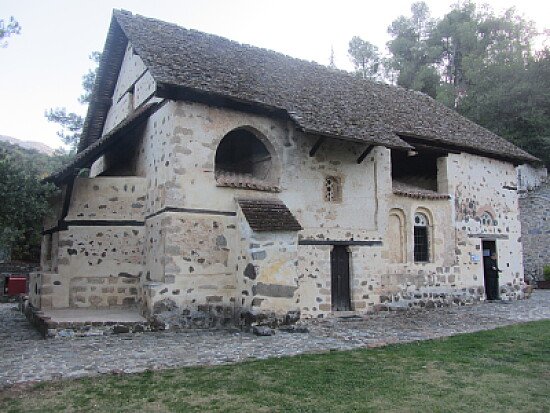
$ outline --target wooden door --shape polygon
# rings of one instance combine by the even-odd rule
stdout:
[[[351,311],[350,287],[349,254],[345,246],[334,246],[331,252],[331,287],[332,309],[334,311]]]

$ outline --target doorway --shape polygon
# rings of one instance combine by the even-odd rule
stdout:
[[[351,311],[350,283],[350,264],[349,253],[345,245],[335,245],[331,252],[331,289],[332,311]]]
[[[496,252],[496,240],[482,240],[483,269],[484,279],[484,287],[486,294],[487,298],[492,295],[488,293],[489,288],[493,288],[493,286],[487,275],[487,261],[492,254]]]

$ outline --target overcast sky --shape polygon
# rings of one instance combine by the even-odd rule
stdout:
[[[113,8],[129,10],[134,13],[175,23],[181,26],[219,35],[244,43],[270,49],[302,59],[328,64],[332,45],[335,55],[335,64],[342,69],[351,69],[347,51],[349,41],[355,34],[375,44],[383,51],[389,38],[385,30],[398,15],[410,15],[411,0],[374,1],[346,0],[333,1],[315,0],[119,0],[0,0],[0,18],[5,19],[14,16],[23,28],[20,35],[8,38],[8,48],[0,48],[0,135],[8,135],[19,139],[43,142],[55,148],[62,144],[56,135],[57,125],[47,122],[44,116],[45,109],[65,106],[71,111],[85,113],[85,109],[77,100],[82,92],[81,78],[92,66],[87,56],[94,50],[102,51]],[[514,6],[529,19],[535,20],[538,29],[550,28],[550,2],[546,0],[487,0],[478,3],[488,3],[498,12]],[[427,0],[433,17],[442,17],[457,0]]]

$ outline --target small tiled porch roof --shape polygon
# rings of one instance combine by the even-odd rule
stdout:
[[[302,227],[288,208],[280,199],[240,198],[236,200],[252,230],[257,231],[298,231],[303,229]]]

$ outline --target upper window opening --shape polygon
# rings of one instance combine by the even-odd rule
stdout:
[[[215,173],[218,184],[230,186],[234,186],[252,189],[258,189],[271,190],[275,188],[275,183],[272,158],[271,154],[264,143],[253,133],[246,129],[237,129],[228,133],[221,141],[217,149],[215,159]]]
[[[438,156],[430,152],[402,151],[393,150],[391,154],[393,189],[411,190],[424,190],[437,192],[437,160]]]
[[[429,235],[428,233],[429,223],[428,219],[426,215],[422,213],[416,213],[414,216],[414,262],[429,262]]]
[[[339,178],[332,176],[325,177],[324,194],[325,201],[330,202],[340,202],[342,199],[341,183]]]
[[[106,153],[104,157],[105,167],[103,171],[99,176],[136,176],[136,168],[138,156],[137,152],[134,148],[129,149],[125,147],[121,147],[117,149]]]

